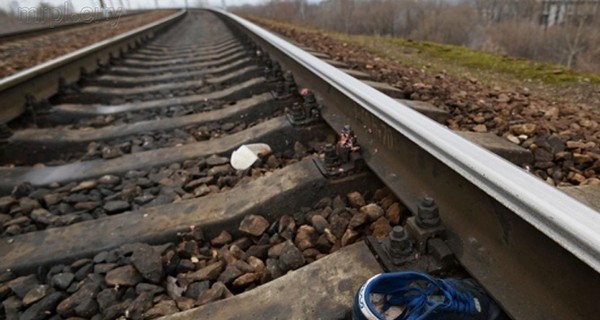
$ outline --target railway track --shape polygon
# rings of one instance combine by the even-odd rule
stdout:
[[[67,22],[56,24],[56,25],[26,28],[9,32],[0,33],[0,42],[4,42],[12,40],[21,39],[27,37],[31,37],[38,36],[55,32],[87,24],[94,21],[98,22],[103,21],[117,20],[123,17],[135,15],[144,13],[144,11],[134,11],[125,13],[121,12],[117,13],[113,12],[106,17],[102,17],[101,14],[86,16],[83,15],[79,16],[73,16],[74,22]],[[28,16],[29,13],[21,13],[25,16],[19,18],[23,19],[22,23],[36,23],[40,25],[41,21],[34,20],[33,16]],[[30,17],[31,21],[26,20]]]
[[[324,319],[349,318],[353,296],[364,281],[383,271],[416,270],[444,277],[470,275],[477,279],[511,317],[519,319],[592,319],[599,309],[591,298],[600,292],[599,213],[509,163],[524,163],[531,154],[490,135],[454,134],[437,123],[449,116],[425,103],[390,98],[395,88],[369,80],[365,74],[351,70],[321,54],[303,50],[238,17],[222,12],[193,11],[180,14],[0,82],[0,97],[4,98],[0,179],[0,281],[1,315],[7,319],[80,318],[188,319],[263,318]],[[237,162],[239,156],[250,161],[245,167]]]

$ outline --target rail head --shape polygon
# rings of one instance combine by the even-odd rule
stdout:
[[[89,71],[96,69],[98,60],[107,60],[109,53],[118,53],[120,49],[125,48],[136,40],[154,32],[185,16],[186,10],[181,10],[169,16],[129,31],[72,52],[0,79],[0,99],[3,103],[3,107],[0,113],[0,123],[5,123],[17,117],[23,112],[26,101],[26,94],[31,94],[38,99],[44,99],[49,97],[58,90],[58,79],[62,78],[70,82],[78,79],[80,70],[83,66]]]
[[[488,287],[511,281],[509,273],[519,273],[521,269],[513,265],[492,265],[503,263],[502,259],[512,255],[524,255],[529,250],[538,250],[531,256],[557,259],[564,270],[585,270],[585,279],[579,279],[573,286],[584,287],[586,280],[594,282],[599,279],[600,267],[600,213],[546,183],[522,169],[453,133],[449,130],[424,116],[264,29],[244,19],[224,11],[213,10],[241,28],[254,39],[280,53],[271,55],[283,59],[294,74],[305,74],[295,79],[314,81],[304,84],[308,86],[319,84],[319,94],[330,97],[331,102],[349,101],[348,105],[333,107],[335,111],[328,111],[332,106],[325,105],[323,118],[331,124],[342,114],[349,115],[355,123],[367,127],[376,122],[385,124],[398,136],[409,140],[410,145],[421,149],[429,156],[440,162],[445,169],[433,165],[422,171],[434,176],[445,170],[452,171],[452,176],[465,180],[476,188],[468,189],[462,181],[458,187],[484,194],[486,199],[474,199],[475,207],[488,209],[486,221],[478,224],[476,214],[454,217],[447,215],[462,215],[461,211],[449,206],[441,207],[442,220],[449,221],[455,229],[468,230],[471,221],[474,227],[495,225],[478,234],[483,238],[489,236],[490,240],[482,240],[470,235],[458,241],[459,260]],[[403,185],[424,186],[418,182],[409,181],[395,172],[380,168],[390,163],[383,160],[382,150],[365,150],[367,162],[376,173],[386,182],[397,183],[398,188],[390,187],[408,205],[414,209],[419,199],[415,196],[423,193],[415,192]],[[514,288],[504,283],[504,288],[491,292],[508,307],[512,315],[517,317],[552,312],[535,310],[550,302],[540,302],[526,306],[519,300],[528,301],[521,296],[513,294]],[[538,297],[548,298],[547,282],[555,280],[543,278],[553,273],[553,266],[542,266],[530,290],[537,290]],[[512,281],[518,281],[520,277],[530,277],[546,261],[538,261],[534,258],[510,257],[508,261],[526,264],[521,275],[514,275]],[[363,129],[363,141],[378,138]],[[350,110],[354,104],[367,112],[359,115]],[[333,91],[339,92],[345,98],[333,98]],[[396,157],[405,150],[389,150]],[[469,204],[462,203],[459,207],[470,211]],[[524,243],[514,244],[514,236]],[[578,266],[568,269],[574,261]],[[485,252],[497,249],[500,253]],[[361,119],[375,117],[374,121]],[[469,246],[476,248],[467,253]],[[535,237],[526,234],[535,233]]]

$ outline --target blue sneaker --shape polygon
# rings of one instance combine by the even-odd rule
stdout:
[[[473,279],[437,279],[423,273],[413,272],[381,273],[366,281],[357,293],[353,307],[353,320],[386,320],[391,319],[402,320],[447,319],[495,320],[507,318],[498,306]]]

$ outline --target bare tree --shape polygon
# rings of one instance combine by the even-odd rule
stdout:
[[[295,0],[295,2],[298,14],[301,21],[305,21],[306,19],[307,1],[305,0]]]
[[[351,30],[350,29],[351,20],[354,8],[354,0],[339,0],[338,2],[339,4],[338,11],[340,14],[341,22],[342,20],[343,31],[347,33]]]
[[[439,10],[432,10],[433,14],[428,12],[423,19],[420,19],[418,24],[411,34],[411,38],[422,40],[465,46],[469,44],[472,38],[477,31],[476,12],[470,5],[461,5],[453,6]]]
[[[589,23],[586,23],[588,19],[587,13],[582,11],[588,7],[582,6],[574,6],[573,12],[563,26],[565,38],[564,41],[564,64],[569,67],[573,67],[576,63],[579,55],[587,49],[590,38],[589,35],[594,31],[590,29]]]
[[[572,67],[576,61],[577,57],[581,52],[585,50],[585,40],[582,33],[583,29],[583,23],[581,22],[574,27],[572,31],[565,33],[565,43],[566,45],[564,49],[565,53],[565,59],[564,64],[569,67]]]
[[[464,0],[460,1],[424,0],[324,0],[316,3],[305,0],[271,0],[267,5],[245,9],[252,14],[265,16],[286,21],[296,22],[348,33],[373,34],[410,38],[468,46],[475,49],[483,49],[538,60],[564,64],[570,67],[581,67],[591,70],[600,69],[600,0]],[[544,26],[545,18],[550,14],[547,9],[550,5],[554,6],[559,5],[562,11],[557,14],[556,7],[553,7],[553,26]]]

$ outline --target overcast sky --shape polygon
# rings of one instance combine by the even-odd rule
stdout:
[[[160,7],[181,7],[185,6],[186,0],[157,0],[159,1],[151,0],[104,0],[107,6],[116,8],[121,7],[121,2],[126,9],[130,7],[135,9],[140,8],[154,8],[156,1]],[[77,11],[85,7],[90,7],[92,8],[99,7],[99,0],[72,0],[71,2]],[[266,0],[225,0],[225,3],[229,6],[233,6],[247,4],[254,4],[266,2]],[[40,2],[40,0],[17,0],[20,7],[36,7]],[[55,6],[61,6],[70,1],[62,0],[42,0]],[[12,0],[0,0],[0,9],[9,10]],[[220,6],[222,0],[208,0],[209,5]],[[196,0],[187,0],[190,6],[196,5],[199,2]]]

